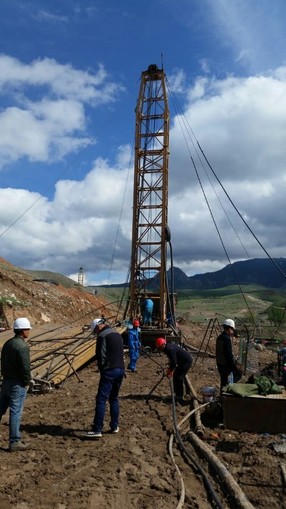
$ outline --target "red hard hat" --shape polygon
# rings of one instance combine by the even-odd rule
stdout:
[[[166,339],[161,337],[156,339],[156,348],[159,349],[163,349],[166,344]]]
[[[134,319],[133,321],[133,325],[137,327],[141,326],[140,325],[140,323],[138,319]]]

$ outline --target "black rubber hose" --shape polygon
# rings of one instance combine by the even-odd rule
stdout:
[[[171,377],[169,380],[171,390],[172,402],[172,408],[174,427],[176,439],[180,445],[184,453],[193,465],[202,476],[207,490],[219,509],[224,509],[224,507],[221,503],[211,483],[208,478],[206,473],[202,467],[197,463],[188,451],[185,446],[182,440],[177,424],[174,389],[173,388],[173,381]]]

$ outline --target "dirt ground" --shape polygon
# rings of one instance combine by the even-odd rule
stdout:
[[[173,419],[169,384],[167,378],[162,376],[162,369],[167,365],[166,356],[153,353],[152,357],[141,356],[138,362],[138,373],[128,373],[123,383],[120,395],[121,414],[119,434],[115,435],[108,434],[109,422],[107,411],[103,437],[97,441],[83,440],[80,434],[90,428],[93,419],[95,395],[99,378],[95,363],[92,362],[78,373],[80,380],[74,375],[67,379],[63,387],[46,394],[35,395],[29,394],[26,400],[22,422],[22,439],[31,445],[26,452],[8,453],[8,428],[6,415],[1,422],[0,433],[0,468],[1,474],[0,509],[111,509],[130,508],[147,509],[151,508],[164,509],[177,507],[180,494],[180,482],[168,451],[168,441],[173,428]],[[279,435],[249,433],[219,428],[220,419],[206,413],[201,416],[205,426],[204,442],[215,453],[232,474],[246,494],[253,507],[261,509],[280,509],[286,507],[280,463],[286,462],[285,453],[275,451],[272,445],[284,439]],[[206,509],[212,507],[200,476],[197,471],[185,463],[179,450],[175,445],[173,452],[184,479],[186,494],[184,508]],[[199,359],[188,376],[199,398],[202,402],[202,388],[208,384],[217,387],[219,383],[214,358]],[[269,363],[273,358],[273,353],[257,351],[261,365]],[[179,422],[189,410],[189,405],[176,407],[176,417]],[[186,329],[191,344],[195,343],[195,335]],[[236,509],[234,502],[224,503],[222,507]]]

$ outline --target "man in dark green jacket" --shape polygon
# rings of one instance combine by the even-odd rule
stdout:
[[[30,352],[27,343],[31,327],[29,320],[26,318],[19,318],[14,321],[13,327],[15,336],[4,343],[1,354],[1,373],[3,378],[0,396],[0,420],[10,407],[9,424],[9,448],[11,452],[19,450],[25,450],[28,446],[21,441],[20,426],[24,403],[29,385],[31,381],[30,358]]]

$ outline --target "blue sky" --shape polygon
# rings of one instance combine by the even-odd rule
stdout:
[[[199,142],[216,173],[243,216],[272,257],[285,256],[286,120],[286,65],[285,58],[286,36],[286,2],[282,0],[124,0],[80,0],[2,0],[0,5],[0,255],[20,267],[56,271],[77,278],[78,267],[84,267],[85,283],[95,284],[125,281],[130,260],[135,109],[141,73],[154,63],[161,67],[162,61],[173,94],[181,108],[178,113],[171,104],[169,218],[173,241],[174,263],[190,275],[220,269],[228,263],[190,162],[191,131]],[[231,260],[266,256],[235,215],[228,220],[224,209],[228,204],[223,194],[218,202],[219,185],[206,178],[204,186]],[[182,120],[188,126],[189,148],[181,128]]]

